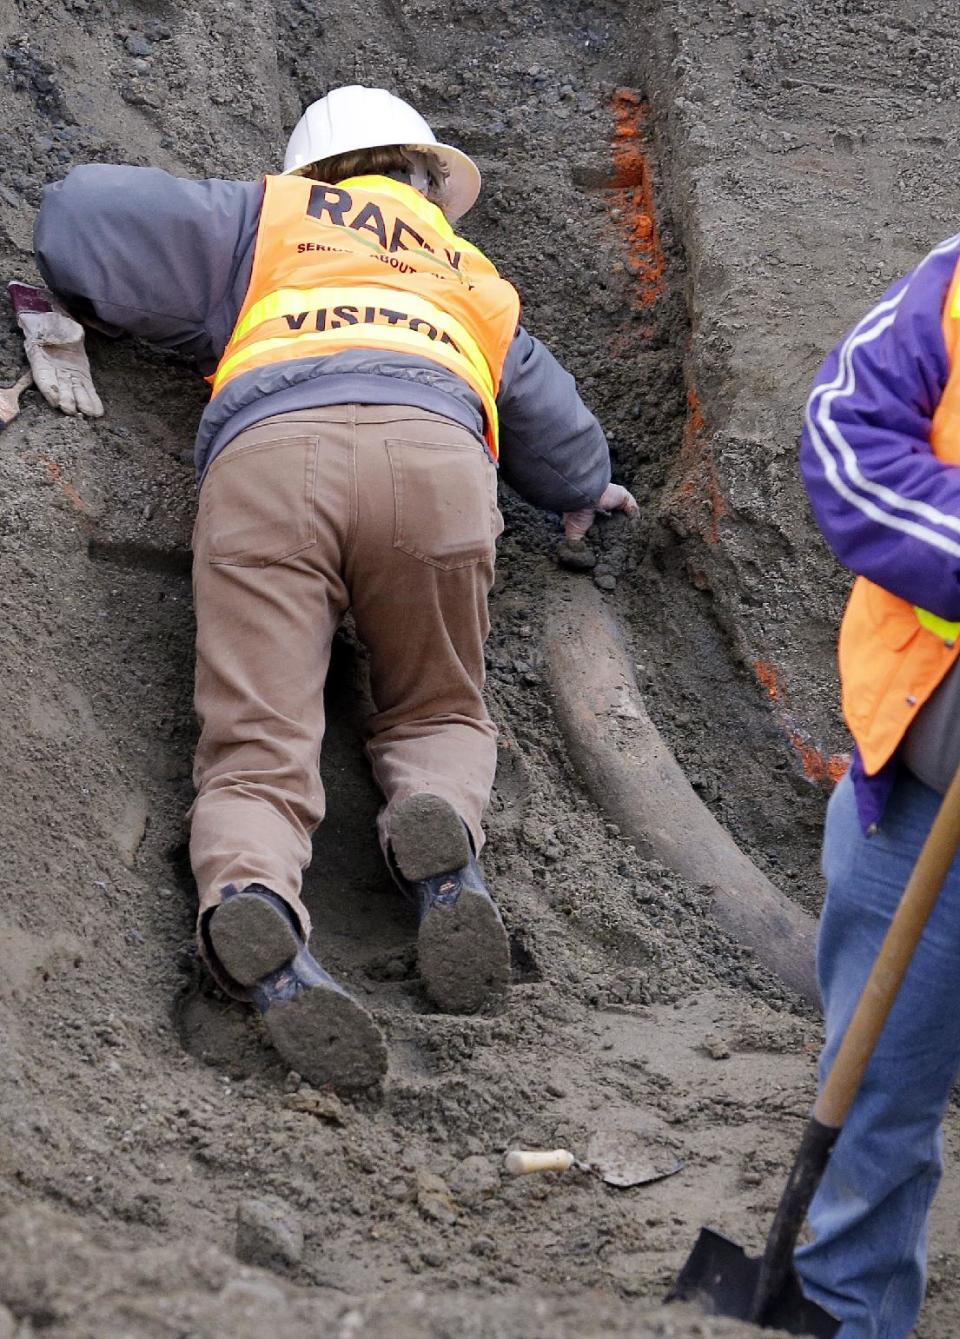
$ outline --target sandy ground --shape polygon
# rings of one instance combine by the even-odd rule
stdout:
[[[94,425],[65,420],[32,397],[0,441],[0,742],[6,762],[0,812],[4,860],[0,944],[0,1336],[291,1335],[735,1337],[744,1329],[659,1305],[704,1221],[756,1250],[762,1242],[812,1097],[819,1026],[707,918],[705,895],[636,855],[587,798],[562,747],[542,678],[541,593],[556,581],[557,523],[507,496],[489,657],[490,697],[503,733],[485,863],[512,932],[516,980],[505,1015],[447,1019],[430,1012],[415,975],[412,921],[381,871],[372,825],[378,802],[361,759],[363,659],[346,635],[335,659],[323,770],[330,802],[307,887],[323,962],[369,1002],[388,1038],[392,1064],[383,1092],[342,1104],[286,1075],[252,1020],[201,979],[191,949],[192,899],[181,820],[191,796],[190,440],[205,390],[191,371],[140,346],[89,341],[107,417]],[[848,744],[837,715],[832,646],[845,583],[814,532],[796,473],[795,443],[806,386],[825,351],[893,277],[954,229],[959,4],[839,6],[826,0],[559,4],[433,0],[116,2],[19,0],[0,14],[0,256],[5,276],[31,278],[31,223],[41,187],[81,160],[148,162],[188,175],[254,176],[275,163],[302,105],[339,82],[385,83],[420,106],[437,131],[478,158],[487,186],[465,229],[521,287],[527,326],[558,352],[609,430],[619,473],[644,499],[642,524],[602,526],[594,575],[626,623],[649,707],[701,795],[778,886],[815,910],[817,845],[825,797]],[[587,1150],[598,1134],[636,1140],[684,1171],[656,1184],[619,1192],[580,1174],[511,1181],[501,1173],[503,1151],[519,1143]],[[938,1203],[922,1339],[951,1339],[960,1329],[955,1156]],[[9,313],[0,324],[0,377],[9,383],[21,367],[20,341]]]

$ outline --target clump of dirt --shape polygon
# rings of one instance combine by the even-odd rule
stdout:
[[[360,756],[363,656],[345,634],[331,673],[323,770],[330,802],[306,888],[320,957],[373,1010],[387,1037],[392,1064],[384,1090],[345,1104],[284,1072],[258,1024],[199,974],[182,817],[190,801],[192,642],[188,551],[194,501],[189,448],[205,387],[172,357],[90,336],[91,356],[108,416],[91,424],[56,416],[33,396],[0,441],[1,737],[9,778],[0,806],[5,862],[0,937],[0,1332],[67,1334],[363,1334],[737,1336],[744,1328],[658,1305],[706,1219],[754,1251],[760,1247],[813,1090],[818,1025],[706,917],[708,896],[638,855],[586,798],[556,728],[542,677],[541,594],[554,580],[558,523],[507,495],[488,659],[490,701],[503,731],[484,862],[511,931],[514,979],[507,1011],[493,1018],[433,1014],[415,977],[412,918],[382,871],[373,828],[377,798]],[[873,41],[851,17],[824,48],[830,5],[695,7],[600,0],[558,10],[522,0],[382,0],[360,9],[341,0],[256,0],[244,5],[22,0],[0,23],[0,259],[8,277],[33,278],[30,231],[42,184],[89,159],[154,164],[187,175],[255,176],[275,165],[302,105],[340,82],[384,83],[419,106],[437,131],[479,159],[486,190],[464,228],[522,288],[526,324],[558,353],[609,430],[618,474],[644,501],[643,523],[598,522],[588,572],[629,624],[643,690],[702,796],[780,883],[816,900],[815,849],[825,787],[806,778],[792,732],[827,755],[842,751],[826,658],[837,596],[792,480],[790,450],[803,381],[856,297],[810,246],[796,254],[798,177],[762,182],[790,111],[790,151],[817,138],[806,172],[838,163],[789,81],[808,79],[815,50],[833,63]],[[686,1170],[662,1183],[620,1192],[579,1174],[509,1179],[502,1158],[512,1146],[585,1148],[594,1134],[621,1131],[673,1151]],[[0,375],[12,382],[23,358],[12,316],[0,324]],[[852,189],[832,226],[837,255],[860,221]],[[870,115],[839,100],[832,134],[862,135]],[[758,270],[743,214],[762,207],[769,231]],[[802,333],[769,317],[774,290],[785,314],[802,310]],[[916,151],[917,192],[934,155]],[[774,696],[753,661],[776,665]],[[762,377],[762,345],[782,349]],[[945,1284],[934,1314],[952,1314]],[[798,365],[774,395],[775,372]]]

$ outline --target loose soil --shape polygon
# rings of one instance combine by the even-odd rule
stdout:
[[[205,390],[191,370],[140,345],[89,339],[106,418],[91,424],[59,417],[32,394],[0,442],[0,739],[8,777],[0,803],[4,858],[0,948],[0,1336],[348,1335],[716,1337],[749,1331],[659,1303],[705,1221],[755,1250],[761,1245],[813,1094],[820,1025],[706,917],[707,896],[636,853],[587,797],[562,746],[542,677],[541,595],[556,582],[557,523],[507,494],[489,653],[489,699],[503,731],[484,862],[511,933],[515,980],[499,1017],[444,1017],[430,1010],[415,974],[413,920],[382,871],[373,828],[377,800],[362,759],[363,656],[345,631],[333,664],[323,770],[330,803],[306,886],[321,960],[370,1006],[387,1037],[392,1065],[384,1089],[347,1104],[285,1072],[255,1021],[204,980],[195,962],[183,816],[191,797],[190,444]],[[837,714],[833,643],[846,582],[815,533],[797,476],[795,445],[804,396],[819,359],[885,285],[955,227],[954,148],[959,132],[957,4],[759,0],[593,2],[347,0],[15,0],[0,15],[0,256],[5,276],[32,279],[31,226],[41,187],[83,160],[154,164],[185,175],[255,176],[275,164],[302,105],[340,82],[384,83],[419,106],[437,131],[478,158],[486,189],[464,228],[521,287],[527,325],[556,351],[609,431],[618,474],[643,500],[642,522],[598,524],[592,572],[627,627],[647,704],[704,799],[771,879],[811,910],[818,905],[817,847],[825,799],[848,745]],[[500,1169],[510,1146],[586,1148],[617,1130],[686,1165],[676,1177],[621,1191],[579,1173],[509,1180]],[[957,1160],[953,1157],[935,1215],[930,1296],[918,1336],[945,1339],[960,1332]],[[0,380],[13,382],[23,358],[11,313],[0,324]]]

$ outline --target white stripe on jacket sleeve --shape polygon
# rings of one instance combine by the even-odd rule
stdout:
[[[907,497],[869,478],[862,472],[856,453],[830,414],[834,400],[852,393],[857,383],[853,358],[858,349],[880,337],[894,322],[898,308],[910,285],[906,284],[897,295],[878,304],[856,325],[842,345],[837,373],[832,382],[815,386],[808,400],[806,422],[811,441],[823,467],[825,480],[839,495],[873,521],[914,537],[953,556],[960,556],[960,544],[921,523],[926,522],[960,534],[960,517],[942,511],[923,501]],[[960,234],[932,249],[917,271],[932,258],[960,248]],[[919,521],[912,521],[884,510],[877,503],[917,517]]]

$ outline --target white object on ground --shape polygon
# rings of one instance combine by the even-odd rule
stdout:
[[[558,1149],[554,1150],[512,1150],[506,1154],[505,1166],[508,1173],[512,1175],[523,1175],[548,1171],[563,1172],[579,1165],[575,1155],[568,1150]]]

